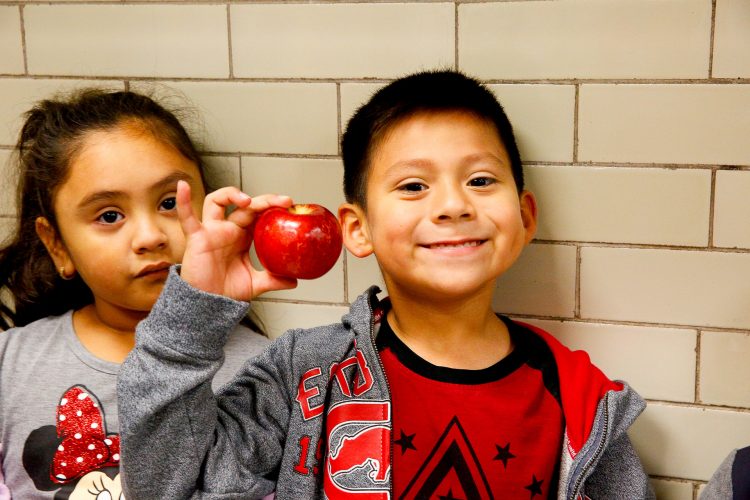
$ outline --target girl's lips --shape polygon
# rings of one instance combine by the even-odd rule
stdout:
[[[168,271],[171,264],[166,262],[162,262],[160,263],[154,264],[144,267],[136,276],[137,278],[146,276],[152,274],[161,272]]]

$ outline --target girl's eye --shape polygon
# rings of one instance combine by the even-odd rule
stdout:
[[[103,213],[97,218],[97,221],[107,224],[114,224],[123,219],[123,215],[115,211],[111,210]]]
[[[475,177],[468,182],[471,187],[485,187],[495,183],[496,181],[495,179],[488,177]]]
[[[176,207],[176,198],[174,197],[170,197],[163,200],[160,205],[160,208],[166,211],[170,211],[175,209]]]

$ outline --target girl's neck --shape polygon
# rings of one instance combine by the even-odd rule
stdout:
[[[91,304],[76,311],[73,316],[73,324],[76,335],[84,347],[96,357],[111,362],[122,363],[134,346],[135,338],[135,328],[139,321],[146,317],[147,313],[131,311],[110,311],[97,304]]]
[[[451,368],[474,369],[486,368],[498,362],[512,351],[509,332],[504,322],[497,317],[492,309],[492,294],[482,294],[474,298],[451,304],[429,302],[390,296],[393,306],[388,315],[389,323],[398,337],[415,353],[432,364]]]

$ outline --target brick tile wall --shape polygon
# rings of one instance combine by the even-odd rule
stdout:
[[[246,192],[276,191],[335,207],[342,199],[338,138],[349,116],[374,90],[397,76],[423,68],[454,67],[484,79],[504,104],[516,129],[531,188],[538,194],[541,220],[537,240],[498,284],[495,308],[546,328],[574,348],[585,349],[610,376],[629,380],[649,401],[648,409],[630,432],[662,499],[694,498],[715,467],[733,447],[750,445],[750,370],[750,201],[750,4],[745,0],[680,0],[458,1],[436,2],[360,0],[355,2],[131,1],[10,0],[0,7],[0,236],[10,232],[14,221],[10,152],[21,122],[20,115],[35,99],[83,85],[154,90],[185,97],[202,117],[188,126],[204,145],[214,183],[240,185]],[[335,321],[353,298],[369,284],[382,283],[375,261],[344,255],[329,276],[293,291],[271,294],[258,304],[273,336],[287,328]]]

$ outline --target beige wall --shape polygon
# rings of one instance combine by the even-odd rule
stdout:
[[[208,153],[215,162],[214,177],[250,192],[281,191],[300,201],[318,201],[334,209],[342,199],[338,138],[350,114],[373,90],[399,75],[423,68],[456,67],[486,80],[500,97],[516,127],[531,187],[539,196],[541,225],[537,240],[498,286],[496,308],[549,329],[573,347],[585,349],[610,376],[630,381],[650,402],[631,433],[662,499],[691,499],[731,448],[750,444],[750,105],[750,3],[746,0],[605,0],[450,2],[153,2],[5,1],[0,8],[0,164],[5,164],[20,123],[19,116],[31,102],[54,91],[82,85],[146,88],[164,84],[185,94],[203,114]],[[288,292],[270,294],[260,305],[274,336],[287,327],[335,321],[356,294],[379,277],[375,263],[345,256],[328,276]],[[12,226],[12,189],[3,177],[0,231]]]

